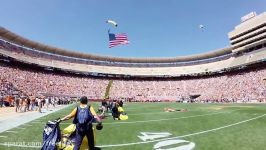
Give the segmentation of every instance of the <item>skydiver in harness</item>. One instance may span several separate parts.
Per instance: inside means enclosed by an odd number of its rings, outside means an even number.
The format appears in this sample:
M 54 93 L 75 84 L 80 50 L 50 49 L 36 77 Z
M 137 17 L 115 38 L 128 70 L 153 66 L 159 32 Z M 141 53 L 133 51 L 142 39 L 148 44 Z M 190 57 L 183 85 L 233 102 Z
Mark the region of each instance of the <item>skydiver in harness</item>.
M 101 124 L 101 120 L 97 115 L 93 107 L 89 105 L 87 105 L 88 101 L 87 97 L 85 96 L 84 96 L 80 98 L 80 105 L 75 108 L 70 114 L 62 118 L 60 121 L 63 121 L 68 120 L 74 117 L 73 122 L 75 125 L 76 123 L 76 139 L 75 143 L 74 150 L 79 150 L 83 140 L 84 136 L 86 136 L 88 140 L 88 145 L 90 150 L 94 150 L 95 149 L 94 140 L 94 135 L 92 127 L 92 122 L 95 118 L 99 124 Z

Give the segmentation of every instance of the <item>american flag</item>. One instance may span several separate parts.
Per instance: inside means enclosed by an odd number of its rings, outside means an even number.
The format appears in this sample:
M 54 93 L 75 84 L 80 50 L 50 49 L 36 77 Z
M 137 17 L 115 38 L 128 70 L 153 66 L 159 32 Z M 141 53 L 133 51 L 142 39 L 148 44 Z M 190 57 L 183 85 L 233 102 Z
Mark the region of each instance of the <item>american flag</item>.
M 129 44 L 129 41 L 127 35 L 124 33 L 112 34 L 114 33 L 109 33 L 109 48 L 111 48 L 118 45 L 123 44 L 121 45 Z

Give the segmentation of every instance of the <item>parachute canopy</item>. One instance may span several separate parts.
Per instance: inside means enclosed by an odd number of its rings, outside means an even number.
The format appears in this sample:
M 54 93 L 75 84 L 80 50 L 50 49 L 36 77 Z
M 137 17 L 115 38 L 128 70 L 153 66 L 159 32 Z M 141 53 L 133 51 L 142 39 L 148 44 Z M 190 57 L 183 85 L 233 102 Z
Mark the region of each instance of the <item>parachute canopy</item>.
M 119 26 L 118 25 L 117 22 L 116 22 L 112 20 L 108 20 L 105 22 L 111 24 L 115 27 Z
M 205 30 L 205 26 L 201 24 L 199 26 L 199 30 L 201 30 L 203 32 Z
M 199 27 L 201 29 L 205 28 L 204 27 L 204 25 L 200 24 Z

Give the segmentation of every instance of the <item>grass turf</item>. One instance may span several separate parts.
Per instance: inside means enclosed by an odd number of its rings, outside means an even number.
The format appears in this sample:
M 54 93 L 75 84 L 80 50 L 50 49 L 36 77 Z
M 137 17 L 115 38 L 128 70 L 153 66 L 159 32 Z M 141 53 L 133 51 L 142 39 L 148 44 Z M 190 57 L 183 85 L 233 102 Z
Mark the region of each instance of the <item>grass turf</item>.
M 161 147 L 166 149 L 169 148 L 184 146 L 193 143 L 195 144 L 194 149 L 205 150 L 209 149 L 224 150 L 232 149 L 239 150 L 265 149 L 266 145 L 266 139 L 265 135 L 266 131 L 266 116 L 261 116 L 266 114 L 266 105 L 262 104 L 189 104 L 167 103 L 127 103 L 124 108 L 130 118 L 126 121 L 114 121 L 111 116 L 104 120 L 103 121 L 104 128 L 100 131 L 96 131 L 96 145 L 103 149 L 126 150 L 152 150 L 156 144 L 166 138 L 176 137 L 185 135 L 185 137 L 177 138 L 180 140 L 186 140 L 187 142 Z M 9 147 L 0 145 L 0 150 L 16 150 L 41 149 L 34 146 L 32 142 L 41 142 L 43 127 L 48 120 L 52 120 L 70 113 L 75 106 L 73 105 L 54 113 L 20 126 L 19 128 L 10 129 L 18 133 L 4 132 L 0 134 L 0 144 L 8 143 L 18 145 L 22 144 L 26 147 L 11 146 Z M 156 133 L 161 132 L 168 132 L 173 135 L 168 137 L 151 140 L 146 140 L 150 143 L 138 143 L 143 141 L 137 136 L 141 136 L 140 132 L 152 132 Z M 189 112 L 174 112 L 168 113 L 163 111 L 164 107 L 179 108 L 187 108 Z M 60 123 L 61 130 L 62 129 L 69 125 L 71 121 Z M 92 103 L 95 109 L 99 106 L 99 103 Z M 240 122 L 254 118 L 256 119 L 246 122 Z M 107 145 L 117 145 L 117 147 L 113 147 L 109 146 L 105 147 Z M 120 144 L 135 143 L 130 145 L 122 145 Z M 5 138 L 1 138 L 1 136 L 8 136 Z M 216 129 L 211 131 L 210 129 Z

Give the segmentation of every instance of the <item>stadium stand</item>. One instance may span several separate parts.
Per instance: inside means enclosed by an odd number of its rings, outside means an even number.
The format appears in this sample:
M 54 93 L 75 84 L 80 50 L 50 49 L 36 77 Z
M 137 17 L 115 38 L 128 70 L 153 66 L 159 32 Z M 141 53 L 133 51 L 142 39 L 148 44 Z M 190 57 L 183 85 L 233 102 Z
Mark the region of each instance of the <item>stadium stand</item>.
M 197 100 L 206 102 L 210 101 L 223 102 L 235 102 L 240 101 L 249 102 L 255 100 L 265 101 L 265 97 L 266 91 L 265 84 L 266 84 L 263 78 L 266 74 L 265 68 L 261 70 L 257 69 L 247 72 L 236 72 L 232 74 L 221 75 L 217 75 L 206 78 L 185 79 L 179 80 L 157 81 L 114 81 L 110 96 L 114 99 L 116 99 L 122 96 L 127 97 L 131 97 L 135 99 L 147 101 L 152 100 L 161 100 L 178 101 L 184 99 L 188 99 L 192 95 L 198 94 L 201 95 Z
M 95 99 L 95 97 L 102 97 L 104 89 L 107 84 L 108 80 L 101 80 L 86 78 L 82 78 L 74 77 L 66 75 L 59 75 L 51 73 L 45 72 L 37 72 L 33 70 L 23 70 L 19 68 L 15 67 L 9 67 L 1 65 L 0 70 L 2 78 L 8 81 L 12 81 L 15 87 L 16 87 L 24 92 L 28 95 L 40 95 L 40 93 L 45 93 L 63 95 L 93 95 Z
M 170 78 L 162 80 L 143 80 L 139 79 L 133 80 L 118 79 L 114 80 L 110 93 L 110 99 L 119 99 L 123 98 L 128 99 L 132 99 L 140 101 L 180 101 L 183 99 L 188 99 L 192 95 L 197 94 L 202 95 L 196 100 L 201 101 L 231 102 L 244 101 L 249 102 L 252 100 L 265 101 L 266 89 L 264 77 L 265 79 L 266 72 L 265 63 L 262 67 L 256 66 L 251 71 L 247 71 L 247 69 L 237 71 L 233 73 L 227 72 L 223 74 L 193 77 L 185 79 L 174 78 Z M 40 95 L 40 93 L 47 93 L 55 95 L 88 95 L 93 99 L 102 99 L 104 96 L 104 92 L 109 80 L 106 78 L 99 79 L 87 76 L 77 76 L 72 74 L 51 72 L 46 70 L 33 70 L 29 68 L 12 66 L 1 65 L 0 70 L 2 77 L 4 80 L 13 82 L 14 86 L 28 95 Z

